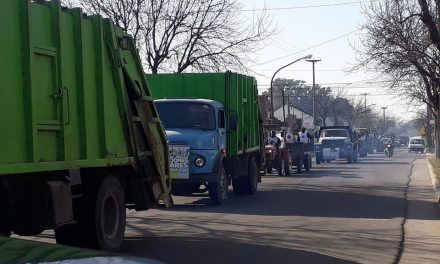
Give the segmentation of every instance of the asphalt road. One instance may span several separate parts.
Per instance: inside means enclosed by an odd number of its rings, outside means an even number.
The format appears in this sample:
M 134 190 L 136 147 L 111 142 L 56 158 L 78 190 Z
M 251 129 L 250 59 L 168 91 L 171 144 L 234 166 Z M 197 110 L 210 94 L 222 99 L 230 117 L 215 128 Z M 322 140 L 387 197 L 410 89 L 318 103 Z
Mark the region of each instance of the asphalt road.
M 358 165 L 339 161 L 314 166 L 312 172 L 284 177 L 272 175 L 264 177 L 256 195 L 237 197 L 231 192 L 229 200 L 222 206 L 210 206 L 208 196 L 188 197 L 175 198 L 176 206 L 172 209 L 160 209 L 137 213 L 132 211 L 128 215 L 128 227 L 122 253 L 156 259 L 169 263 L 352 263 L 438 263 L 440 247 L 440 210 L 434 202 L 432 189 L 429 185 L 426 161 L 423 155 L 411 153 L 399 148 L 390 160 L 382 154 L 376 154 L 360 159 Z M 421 184 L 411 189 L 411 183 L 417 182 Z M 431 234 L 432 228 L 437 231 Z M 423 222 L 420 229 L 419 221 Z
M 440 263 L 440 210 L 435 201 L 428 170 L 424 155 L 409 153 L 404 149 L 397 149 L 394 157 L 389 159 L 382 154 L 376 154 L 360 159 L 358 164 L 348 164 L 342 160 L 316 166 L 308 173 L 282 177 L 274 175 L 265 176 L 256 195 L 236 197 L 231 191 L 227 204 L 220 206 L 210 206 L 207 194 L 196 197 L 175 197 L 176 206 L 171 209 L 158 209 L 141 212 L 129 211 L 125 241 L 122 250 L 125 254 L 156 259 L 168 263 L 214 264 L 219 263 L 404 263 Z M 54 243 L 52 232 L 46 232 L 40 236 L 30 239 Z

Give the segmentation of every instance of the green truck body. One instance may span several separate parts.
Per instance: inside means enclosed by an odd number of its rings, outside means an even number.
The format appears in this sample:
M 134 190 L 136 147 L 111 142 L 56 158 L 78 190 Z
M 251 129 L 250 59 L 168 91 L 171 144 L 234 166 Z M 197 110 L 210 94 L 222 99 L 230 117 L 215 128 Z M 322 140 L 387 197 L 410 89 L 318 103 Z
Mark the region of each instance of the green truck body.
M 165 135 L 152 100 L 140 61 L 132 39 L 109 20 L 98 16 L 87 16 L 79 9 L 69 9 L 62 7 L 58 1 L 2 0 L 0 4 L 0 31 L 3 36 L 0 43 L 0 133 L 0 233 L 8 234 L 11 230 L 19 234 L 34 235 L 45 229 L 55 228 L 57 239 L 62 243 L 83 245 L 85 239 L 96 247 L 113 250 L 119 247 L 124 230 L 121 224 L 125 225 L 125 204 L 138 210 L 145 210 L 163 200 L 167 205 L 171 204 L 167 148 Z M 119 213 L 117 232 L 106 237 L 101 234 L 103 230 L 91 228 L 98 219 L 91 219 L 83 214 L 92 213 L 108 201 Z M 111 195 L 121 199 L 106 200 Z M 85 206 L 86 201 L 97 206 Z
M 228 131 L 227 136 L 227 155 L 232 156 L 239 155 L 261 149 L 262 140 L 262 136 L 261 116 L 259 107 L 258 96 L 257 83 L 255 78 L 235 73 L 226 72 L 228 73 L 206 73 L 184 74 L 164 74 L 148 75 L 147 79 L 151 87 L 152 92 L 154 99 L 171 98 L 200 98 L 213 100 L 221 103 L 225 106 L 227 121 L 230 121 L 232 116 L 236 114 L 238 118 L 237 129 Z
M 211 198 L 214 203 L 221 203 L 220 198 L 212 194 L 221 192 L 221 190 L 215 190 L 218 182 L 222 182 L 221 171 L 221 163 L 225 167 L 227 176 L 232 178 L 235 193 L 246 193 L 250 194 L 256 192 L 256 183 L 260 180 L 259 171 L 262 167 L 264 162 L 262 121 L 259 106 L 257 84 L 255 78 L 235 73 L 228 72 L 224 73 L 164 74 L 147 75 L 147 79 L 155 99 L 163 99 L 156 101 L 161 118 L 166 118 L 165 127 L 171 144 L 181 141 L 189 143 L 192 156 L 203 156 L 208 163 L 198 167 L 190 165 L 190 178 L 185 181 L 173 181 L 173 192 L 180 188 L 179 184 L 189 184 L 183 187 L 192 191 L 197 189 L 198 185 L 207 183 Z M 207 129 L 202 127 L 206 135 L 210 135 L 211 139 L 205 139 L 206 142 L 217 142 L 215 147 L 193 143 L 200 141 L 204 138 L 203 131 L 195 129 L 168 129 L 167 124 L 172 118 L 162 114 L 161 110 L 166 113 L 178 104 L 184 104 L 189 106 L 199 104 L 207 106 L 215 110 L 218 123 L 215 129 Z M 197 117 L 189 115 L 182 117 L 176 115 L 175 119 L 189 119 Z M 223 115 L 225 119 L 225 127 L 221 126 Z M 218 153 L 225 149 L 224 155 Z M 222 186 L 227 188 L 227 184 L 221 184 Z M 226 147 L 222 147 L 224 140 Z

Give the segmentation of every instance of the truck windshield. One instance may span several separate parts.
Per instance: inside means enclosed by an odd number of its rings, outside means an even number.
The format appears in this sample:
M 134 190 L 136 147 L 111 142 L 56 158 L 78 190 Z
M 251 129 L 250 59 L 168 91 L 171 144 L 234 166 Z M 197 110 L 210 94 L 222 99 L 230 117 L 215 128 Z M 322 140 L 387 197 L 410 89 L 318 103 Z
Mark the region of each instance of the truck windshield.
M 412 139 L 410 143 L 413 144 L 424 144 L 424 140 L 422 139 Z
M 322 131 L 322 137 L 348 137 L 347 131 L 344 129 L 326 129 Z
M 193 128 L 205 130 L 215 130 L 215 113 L 214 109 L 210 106 L 206 104 L 184 103 L 156 103 L 160 118 L 166 128 Z

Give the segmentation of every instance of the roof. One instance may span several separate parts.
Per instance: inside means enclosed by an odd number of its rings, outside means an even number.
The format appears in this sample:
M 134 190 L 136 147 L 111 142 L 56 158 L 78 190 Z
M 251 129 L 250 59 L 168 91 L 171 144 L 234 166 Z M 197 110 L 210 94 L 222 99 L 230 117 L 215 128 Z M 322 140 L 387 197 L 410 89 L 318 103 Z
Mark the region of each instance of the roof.
M 164 103 L 168 102 L 181 103 L 191 103 L 208 104 L 215 107 L 216 108 L 221 108 L 225 107 L 219 102 L 212 100 L 208 99 L 192 98 L 166 98 L 164 99 L 160 99 L 153 101 L 156 103 Z
M 293 109 L 298 110 L 310 116 L 313 116 L 313 114 L 299 107 L 294 105 L 290 105 L 290 107 L 295 108 Z M 275 112 L 279 110 L 282 110 L 283 108 L 283 106 L 279 106 L 281 107 L 279 107 L 273 111 Z M 288 105 L 287 102 L 284 106 L 287 110 Z

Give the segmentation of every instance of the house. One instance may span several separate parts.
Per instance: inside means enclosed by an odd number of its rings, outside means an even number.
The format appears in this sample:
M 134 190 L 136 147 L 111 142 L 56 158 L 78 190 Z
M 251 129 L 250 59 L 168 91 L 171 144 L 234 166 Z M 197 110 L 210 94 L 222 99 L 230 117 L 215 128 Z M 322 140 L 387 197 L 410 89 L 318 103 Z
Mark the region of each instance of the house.
M 298 119 L 302 120 L 302 126 L 306 128 L 308 130 L 312 130 L 314 129 L 313 122 L 313 118 L 312 114 L 307 112 L 302 109 L 292 106 L 288 106 L 287 103 L 284 107 L 284 113 L 286 117 L 286 123 L 288 123 L 288 127 L 295 129 L 299 129 L 299 126 L 298 128 L 295 121 L 292 125 L 291 119 L 297 120 Z M 280 107 L 274 111 L 274 116 L 276 119 L 283 120 L 283 107 Z

